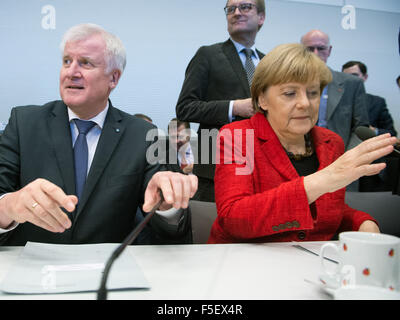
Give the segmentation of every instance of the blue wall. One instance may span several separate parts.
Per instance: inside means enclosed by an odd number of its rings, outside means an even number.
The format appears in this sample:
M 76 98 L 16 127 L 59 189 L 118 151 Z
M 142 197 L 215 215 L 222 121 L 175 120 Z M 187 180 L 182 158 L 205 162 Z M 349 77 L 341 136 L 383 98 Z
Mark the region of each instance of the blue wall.
M 0 33 L 2 42 L 0 56 L 2 76 L 0 82 L 0 122 L 7 122 L 11 108 L 17 105 L 40 104 L 59 98 L 58 81 L 61 58 L 59 44 L 66 29 L 73 25 L 84 22 L 93 22 L 118 35 L 126 45 L 128 56 L 127 67 L 118 86 L 111 95 L 113 104 L 130 113 L 147 113 L 161 129 L 165 129 L 170 118 L 175 117 L 175 106 L 184 77 L 186 66 L 200 45 L 223 41 L 228 38 L 224 13 L 225 0 L 162 0 L 146 1 L 116 0 L 112 1 L 94 0 L 73 1 L 69 0 L 0 0 Z M 360 0 L 356 1 L 328 0 L 300 1 L 266 0 L 267 19 L 257 38 L 257 47 L 262 51 L 267 52 L 280 43 L 299 42 L 300 36 L 312 29 L 317 28 L 329 33 L 333 49 L 327 65 L 339 71 L 344 62 L 355 59 L 365 61 L 369 70 L 369 78 L 366 84 L 367 91 L 385 97 L 397 128 L 400 133 L 400 91 L 395 82 L 396 77 L 400 74 L 398 39 L 400 16 L 400 0 Z M 347 16 L 341 11 L 344 4 L 355 4 L 355 29 L 344 30 L 341 20 Z M 55 10 L 55 16 L 45 8 L 50 4 Z

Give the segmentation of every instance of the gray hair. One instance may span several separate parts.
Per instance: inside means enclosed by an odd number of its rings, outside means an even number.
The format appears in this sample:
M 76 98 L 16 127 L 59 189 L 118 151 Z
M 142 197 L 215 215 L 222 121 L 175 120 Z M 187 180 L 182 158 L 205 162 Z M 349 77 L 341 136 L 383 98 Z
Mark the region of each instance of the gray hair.
M 103 28 L 95 24 L 89 23 L 85 23 L 74 26 L 67 30 L 64 35 L 62 41 L 60 45 L 61 52 L 64 52 L 64 49 L 67 42 L 74 41 L 84 40 L 93 35 L 97 34 L 101 35 L 105 43 L 106 47 L 105 51 L 106 73 L 108 73 L 115 69 L 120 70 L 121 75 L 126 65 L 126 51 L 124 46 L 122 42 L 119 38 L 103 29 Z

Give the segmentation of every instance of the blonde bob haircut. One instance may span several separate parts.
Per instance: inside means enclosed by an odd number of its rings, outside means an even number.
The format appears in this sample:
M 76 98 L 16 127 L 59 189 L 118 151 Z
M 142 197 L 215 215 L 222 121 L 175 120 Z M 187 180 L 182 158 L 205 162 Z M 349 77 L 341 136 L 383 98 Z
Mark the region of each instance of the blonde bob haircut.
M 315 54 L 311 52 L 302 44 L 294 43 L 292 44 L 283 44 L 276 47 L 267 54 L 260 62 L 256 68 L 251 87 L 251 92 L 253 107 L 256 112 L 265 112 L 260 107 L 258 103 L 259 96 L 267 90 L 270 86 L 293 82 L 302 83 L 304 84 L 318 79 L 320 83 L 320 95 L 328 83 L 332 81 L 332 76 L 331 72 L 324 62 Z

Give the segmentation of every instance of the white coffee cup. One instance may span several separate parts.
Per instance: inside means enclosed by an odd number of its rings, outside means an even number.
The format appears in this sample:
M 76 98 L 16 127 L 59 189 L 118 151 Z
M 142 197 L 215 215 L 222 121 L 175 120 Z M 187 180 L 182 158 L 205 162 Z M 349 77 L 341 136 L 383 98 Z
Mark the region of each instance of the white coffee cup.
M 339 244 L 328 243 L 322 246 L 320 252 L 321 265 L 323 274 L 331 282 L 337 283 L 337 286 L 359 285 L 380 287 L 400 291 L 400 238 L 385 234 L 362 232 L 344 232 L 339 234 Z M 329 247 L 337 252 L 339 259 L 339 263 L 337 267 L 333 269 L 327 267 L 324 260 L 325 252 Z

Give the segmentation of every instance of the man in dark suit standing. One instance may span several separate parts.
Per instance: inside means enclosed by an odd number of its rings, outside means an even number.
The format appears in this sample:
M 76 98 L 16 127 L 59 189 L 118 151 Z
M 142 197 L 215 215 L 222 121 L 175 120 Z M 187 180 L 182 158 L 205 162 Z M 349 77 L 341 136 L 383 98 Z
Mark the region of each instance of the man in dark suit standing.
M 190 62 L 185 73 L 185 78 L 176 108 L 177 119 L 184 121 L 199 123 L 198 136 L 198 148 L 199 152 L 198 162 L 194 166 L 193 173 L 199 177 L 199 188 L 194 198 L 203 201 L 215 201 L 214 194 L 214 182 L 216 142 L 218 131 L 222 126 L 233 121 L 251 117 L 254 113 L 250 97 L 250 85 L 255 67 L 264 55 L 254 47 L 256 36 L 265 19 L 265 5 L 264 0 L 228 0 L 224 9 L 226 15 L 228 32 L 231 37 L 227 41 L 200 48 Z
M 351 149 L 361 142 L 355 134 L 355 129 L 359 126 L 369 126 L 368 112 L 366 107 L 364 83 L 361 80 L 341 72 L 331 70 L 333 78 L 332 82 L 328 84 L 321 96 L 321 100 L 319 112 L 319 119 L 317 125 L 328 128 L 341 136 L 344 142 L 346 150 Z M 331 53 L 332 48 L 328 35 L 320 30 L 311 30 L 301 38 L 301 43 L 316 54 L 326 63 Z
M 393 119 L 386 105 L 385 99 L 379 96 L 373 95 L 366 92 L 366 99 L 369 118 L 370 124 L 370 128 L 375 131 L 377 135 L 386 133 L 390 132 L 392 136 L 397 136 L 397 133 L 394 127 Z M 368 79 L 367 66 L 363 62 L 359 61 L 349 61 L 342 66 L 342 72 L 354 75 L 361 79 L 364 83 Z
M 62 100 L 50 102 L 42 106 L 27 106 L 13 108 L 10 119 L 0 143 L 0 243 L 7 245 L 23 245 L 28 241 L 55 243 L 81 243 L 122 242 L 135 226 L 135 214 L 138 206 L 143 204 L 143 211 L 148 212 L 163 198 L 159 211 L 150 222 L 156 231 L 166 236 L 173 236 L 185 231 L 186 218 L 179 209 L 188 207 L 189 198 L 196 192 L 197 177 L 164 171 L 161 165 L 149 162 L 145 152 L 152 142 L 147 140 L 147 132 L 157 129 L 152 124 L 114 108 L 109 98 L 110 93 L 117 85 L 126 63 L 125 50 L 120 40 L 100 27 L 92 24 L 74 26 L 65 33 L 62 44 L 62 65 L 60 75 L 60 93 Z

